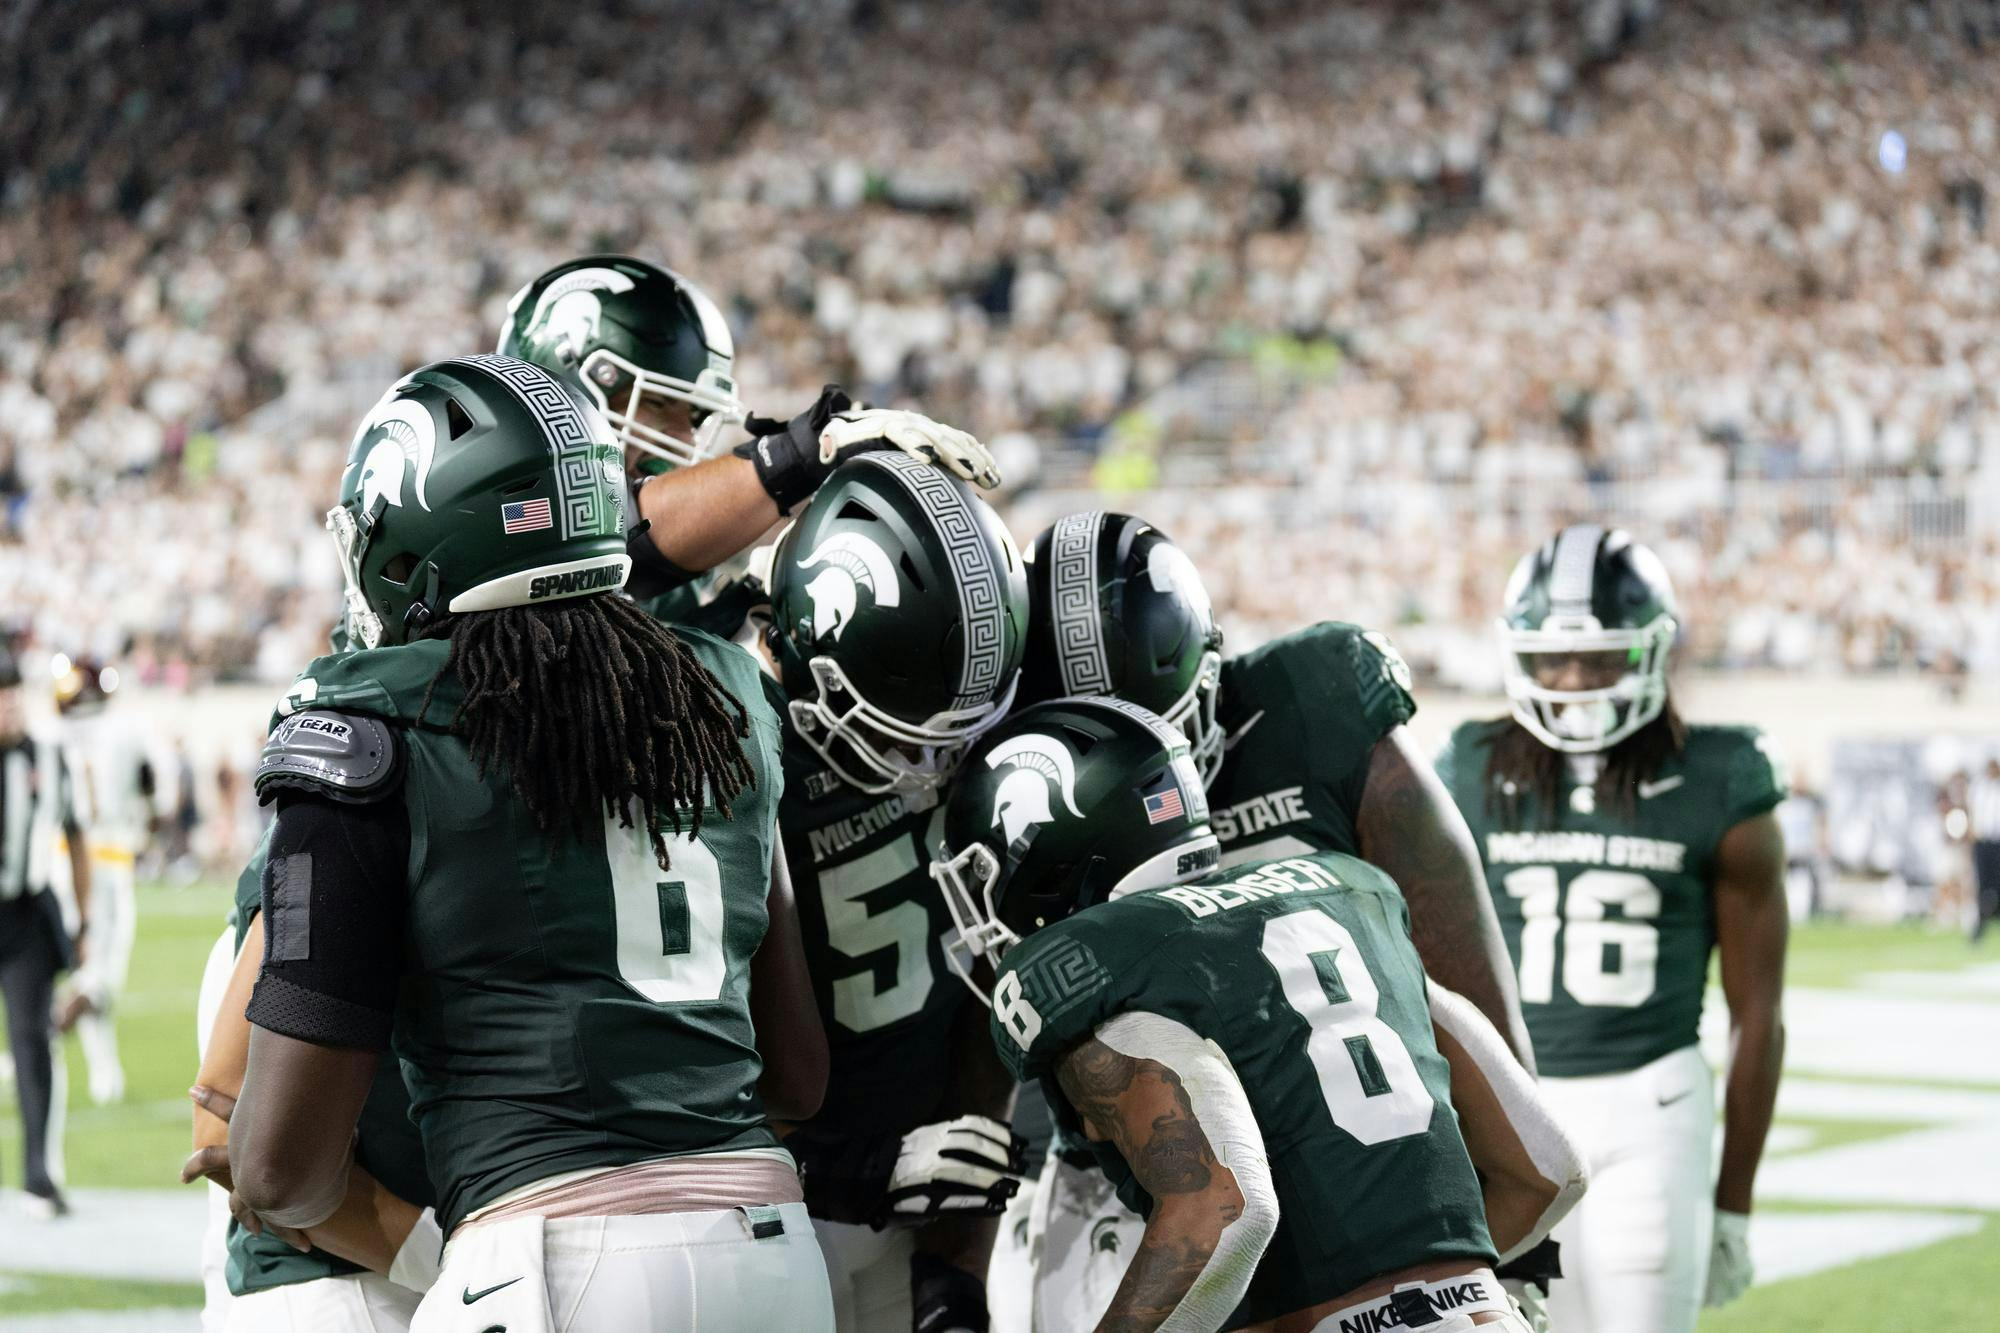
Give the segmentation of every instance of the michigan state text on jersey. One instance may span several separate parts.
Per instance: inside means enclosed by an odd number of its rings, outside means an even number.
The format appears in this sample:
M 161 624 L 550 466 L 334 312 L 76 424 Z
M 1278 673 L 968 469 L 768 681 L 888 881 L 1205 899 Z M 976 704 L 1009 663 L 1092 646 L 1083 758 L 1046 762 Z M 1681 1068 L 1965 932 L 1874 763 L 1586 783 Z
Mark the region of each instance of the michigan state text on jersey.
M 1306 1309 L 1354 1290 L 1373 1276 L 1446 1259 L 1494 1261 L 1480 1193 L 1449 1098 L 1449 1075 L 1431 1037 L 1423 973 L 1408 935 L 1407 910 L 1393 885 L 1367 864 L 1332 853 L 1242 864 L 1211 878 L 1139 893 L 1089 909 L 1028 939 L 1007 955 L 995 987 L 994 1042 L 1021 1077 L 1051 1080 L 1056 1059 L 1114 1015 L 1132 1009 L 1171 1016 L 1220 1048 L 1242 1081 L 1269 1149 L 1280 1222 L 1230 1327 Z M 1148 1214 L 1153 1206 L 1114 1147 L 1100 1141 L 1092 1149 L 1129 1208 Z M 1076 1117 L 1058 1088 L 1048 1087 L 1051 1105 L 1074 1125 Z
M 1715 935 L 1713 885 L 1721 839 L 1740 822 L 1771 812 L 1784 797 L 1784 784 L 1759 735 L 1751 728 L 1690 725 L 1680 749 L 1630 790 L 1630 801 L 1601 797 L 1595 781 L 1567 765 L 1551 804 L 1488 767 L 1492 743 L 1517 725 L 1511 718 L 1459 726 L 1436 762 L 1478 839 L 1496 909 L 1517 967 L 1523 1007 L 1542 1074 L 1563 1077 L 1625 1072 L 1694 1043 Z
M 1275 1317 L 1369 1325 L 1397 1285 L 1405 1323 L 1472 1306 L 1507 1318 L 1485 1219 L 1488 1197 L 1523 1200 L 1506 1209 L 1511 1241 L 1530 1245 L 1554 1218 L 1562 1186 L 1534 1171 L 1523 1193 L 1483 1196 L 1450 1102 L 1451 1075 L 1432 1035 L 1431 992 L 1409 938 L 1404 900 L 1380 871 L 1333 853 L 1261 863 L 1249 870 L 1214 872 L 1218 851 L 1187 742 L 1156 716 L 1121 700 L 1078 698 L 1031 706 L 994 730 L 972 754 L 946 809 L 946 858 L 934 870 L 968 955 L 1000 961 L 992 996 L 992 1041 L 1018 1075 L 1039 1078 L 1066 1120 L 1084 1133 L 1129 1204 L 1148 1213 L 1136 1256 L 1108 1309 L 1034 1310 L 1038 1326 L 1075 1327 L 1134 1318 L 1210 1330 Z M 1484 1019 L 1482 1053 L 1529 1083 Z
M 829 1095 L 820 1112 L 786 1138 L 805 1169 L 808 1200 L 832 1275 L 841 1329 L 984 1324 L 988 1234 L 978 1227 L 934 1225 L 996 1212 L 1019 1185 L 1020 1150 L 1006 1123 L 1012 1086 L 983 1041 L 966 994 L 946 974 L 944 947 L 951 923 L 928 878 L 938 794 L 952 778 L 967 745 L 1004 713 L 1014 695 L 1027 613 L 1020 557 L 998 517 L 959 480 L 901 453 L 869 452 L 839 466 L 776 546 L 771 563 L 771 622 L 762 642 L 783 689 L 788 779 L 780 823 L 832 1066 Z
M 1550 1289 L 1549 1313 L 1555 1322 L 1676 1333 L 1692 1329 L 1700 1306 L 1733 1300 L 1750 1282 L 1747 1234 L 1752 1185 L 1775 1101 L 1784 1045 L 1780 1008 L 1786 935 L 1783 839 L 1773 814 L 1785 785 L 1759 734 L 1747 728 L 1686 725 L 1672 705 L 1666 667 L 1679 625 L 1673 592 L 1660 560 L 1624 532 L 1577 524 L 1522 558 L 1511 575 L 1498 628 L 1511 717 L 1459 727 L 1437 764 L 1480 843 L 1491 895 L 1506 934 L 1547 1095 L 1588 1151 L 1595 1179 L 1585 1202 L 1558 1232 L 1566 1277 Z M 1719 1169 L 1711 1169 L 1714 1117 L 1712 1077 L 1695 1043 L 1711 954 L 1717 956 L 1733 1037 Z

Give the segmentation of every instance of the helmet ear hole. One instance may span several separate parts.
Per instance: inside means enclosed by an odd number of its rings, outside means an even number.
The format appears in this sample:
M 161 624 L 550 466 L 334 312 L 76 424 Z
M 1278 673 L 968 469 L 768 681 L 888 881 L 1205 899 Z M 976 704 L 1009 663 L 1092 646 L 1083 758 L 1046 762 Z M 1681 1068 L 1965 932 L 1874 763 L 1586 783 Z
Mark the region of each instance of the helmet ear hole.
M 902 554 L 898 564 L 900 571 L 919 592 L 925 591 L 925 584 L 911 555 L 907 551 Z
M 446 419 L 450 438 L 456 440 L 472 428 L 474 423 L 470 415 L 458 402 L 455 398 L 446 397 Z
M 383 567 L 382 576 L 385 580 L 401 585 L 407 584 L 417 565 L 417 558 L 413 553 L 403 552 L 391 558 Z

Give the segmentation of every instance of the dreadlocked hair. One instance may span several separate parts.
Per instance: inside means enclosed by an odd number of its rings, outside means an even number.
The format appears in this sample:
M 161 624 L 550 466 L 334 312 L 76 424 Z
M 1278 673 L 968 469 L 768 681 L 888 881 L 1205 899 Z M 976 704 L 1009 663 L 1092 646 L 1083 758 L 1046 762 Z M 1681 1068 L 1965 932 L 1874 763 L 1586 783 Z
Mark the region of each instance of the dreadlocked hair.
M 1525 802 L 1532 800 L 1546 827 L 1554 827 L 1559 817 L 1558 797 L 1569 756 L 1539 740 L 1516 720 L 1512 720 L 1488 740 L 1486 811 L 1517 825 Z M 1666 761 L 1684 751 L 1687 727 L 1669 698 L 1658 717 L 1605 753 L 1594 787 L 1598 808 L 1631 817 L 1636 814 L 1638 784 L 1652 779 Z
M 443 675 L 455 673 L 466 691 L 449 728 L 466 742 L 482 776 L 503 772 L 545 837 L 584 836 L 602 814 L 629 828 L 635 803 L 645 820 L 659 866 L 670 866 L 663 825 L 674 834 L 700 832 L 704 804 L 728 819 L 732 799 L 757 782 L 741 741 L 748 735 L 748 713 L 679 638 L 622 596 L 600 595 L 552 603 L 462 614 L 447 621 L 450 655 L 424 697 L 425 710 Z

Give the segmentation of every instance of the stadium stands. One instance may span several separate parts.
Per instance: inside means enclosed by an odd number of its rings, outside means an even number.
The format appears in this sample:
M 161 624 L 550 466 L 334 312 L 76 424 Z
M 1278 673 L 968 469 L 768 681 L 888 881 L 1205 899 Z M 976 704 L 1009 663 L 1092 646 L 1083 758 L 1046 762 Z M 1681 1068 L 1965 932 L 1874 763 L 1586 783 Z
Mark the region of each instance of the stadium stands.
M 508 292 L 551 260 L 594 247 L 652 255 L 698 276 L 737 322 L 745 391 L 764 410 L 790 410 L 831 378 L 1010 441 L 1023 527 L 1095 484 L 1093 499 L 1153 515 L 1204 564 L 1239 642 L 1328 614 L 1388 627 L 1436 683 L 1490 686 L 1484 623 L 1512 555 L 1564 517 L 1610 513 L 1663 549 L 1692 609 L 1688 651 L 1701 664 L 1955 672 L 2000 668 L 2000 343 L 2000 229 L 1987 211 L 2000 186 L 2000 5 L 1590 2 L 1468 5 L 1115 3 L 616 5 L 589 25 L 528 6 L 79 1 L 13 10 L 0 120 L 0 597 L 46 641 L 111 653 L 131 626 L 150 677 L 288 676 L 321 642 L 335 573 L 317 526 L 353 416 L 397 369 L 491 342 Z

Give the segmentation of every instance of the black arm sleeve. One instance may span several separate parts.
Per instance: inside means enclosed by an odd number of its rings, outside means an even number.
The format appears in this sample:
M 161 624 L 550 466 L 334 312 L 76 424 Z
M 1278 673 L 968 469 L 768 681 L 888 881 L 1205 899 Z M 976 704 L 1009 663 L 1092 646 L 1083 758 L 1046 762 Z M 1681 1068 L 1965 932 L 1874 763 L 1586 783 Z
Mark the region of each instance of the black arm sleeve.
M 265 948 L 261 971 L 245 1013 L 250 1023 L 284 1035 L 325 1045 L 378 1049 L 387 1047 L 399 985 L 409 842 L 407 814 L 399 799 L 353 805 L 288 792 L 281 794 L 262 887 Z

